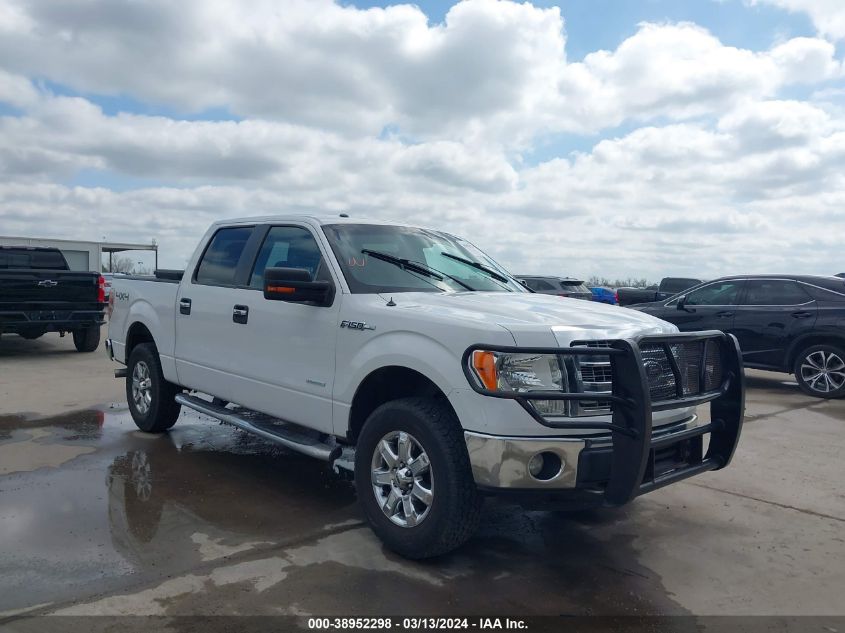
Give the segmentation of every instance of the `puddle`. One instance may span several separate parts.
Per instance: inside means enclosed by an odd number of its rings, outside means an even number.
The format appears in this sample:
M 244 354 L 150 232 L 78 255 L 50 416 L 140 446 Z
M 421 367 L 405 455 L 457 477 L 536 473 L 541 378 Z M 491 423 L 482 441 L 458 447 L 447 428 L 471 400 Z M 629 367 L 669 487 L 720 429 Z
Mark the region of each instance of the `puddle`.
M 433 561 L 411 562 L 389 553 L 362 522 L 352 485 L 335 477 L 324 463 L 291 453 L 236 430 L 185 412 L 170 433 L 158 436 L 139 433 L 125 411 L 103 410 L 40 420 L 0 418 L 0 450 L 12 454 L 22 446 L 37 446 L 47 452 L 22 452 L 14 471 L 0 477 L 0 612 L 48 602 L 69 613 L 127 613 L 168 615 L 183 613 L 435 613 L 439 614 L 520 612 L 555 614 L 616 613 L 683 613 L 651 571 L 638 565 L 632 535 L 636 530 L 636 514 L 602 511 L 572 515 L 532 512 L 496 502 L 487 502 L 480 534 L 458 552 Z M 613 527 L 624 516 L 632 524 L 622 531 Z M 603 526 L 603 537 L 596 536 L 594 527 Z

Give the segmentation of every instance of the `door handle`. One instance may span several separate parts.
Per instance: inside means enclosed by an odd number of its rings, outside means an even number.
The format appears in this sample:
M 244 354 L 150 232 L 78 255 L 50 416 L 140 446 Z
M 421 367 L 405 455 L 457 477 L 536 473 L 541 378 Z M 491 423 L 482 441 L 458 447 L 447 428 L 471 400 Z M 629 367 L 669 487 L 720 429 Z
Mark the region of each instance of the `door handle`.
M 190 298 L 181 298 L 179 304 L 179 308 L 180 314 L 186 315 L 190 315 L 191 311 L 191 307 L 192 303 Z
M 805 318 L 809 318 L 813 316 L 813 313 L 808 311 L 797 311 L 792 313 L 792 316 L 795 318 L 801 319 Z
M 248 321 L 249 307 L 244 305 L 235 305 L 233 308 L 233 322 L 241 324 L 246 324 Z
M 719 311 L 721 312 L 717 312 L 715 316 L 719 318 L 728 318 L 734 316 L 735 313 L 732 311 Z

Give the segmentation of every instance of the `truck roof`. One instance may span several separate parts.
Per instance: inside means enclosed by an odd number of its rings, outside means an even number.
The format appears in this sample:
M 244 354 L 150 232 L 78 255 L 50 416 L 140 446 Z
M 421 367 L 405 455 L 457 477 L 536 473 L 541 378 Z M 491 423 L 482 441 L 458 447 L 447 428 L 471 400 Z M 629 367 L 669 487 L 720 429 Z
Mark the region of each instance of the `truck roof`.
M 290 222 L 307 222 L 320 225 L 339 224 L 364 224 L 406 226 L 417 226 L 406 222 L 357 217 L 353 217 L 341 215 L 342 211 L 334 214 L 281 214 L 227 219 L 216 221 L 213 226 L 224 225 L 259 223 Z

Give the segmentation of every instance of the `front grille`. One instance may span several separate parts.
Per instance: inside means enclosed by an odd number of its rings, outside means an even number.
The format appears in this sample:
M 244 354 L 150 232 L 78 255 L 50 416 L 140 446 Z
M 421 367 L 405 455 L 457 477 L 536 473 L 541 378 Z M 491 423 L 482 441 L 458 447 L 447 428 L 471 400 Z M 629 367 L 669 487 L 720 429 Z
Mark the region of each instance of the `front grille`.
M 693 396 L 720 388 L 723 378 L 723 367 L 721 351 L 718 342 L 713 340 L 666 344 L 659 343 L 642 343 L 640 350 L 648 383 L 651 401 L 658 402 Z M 612 392 L 611 362 L 609 356 L 574 356 L 568 367 L 575 371 L 576 391 L 588 394 L 608 394 Z M 570 415 L 575 416 L 607 415 L 612 412 L 612 404 L 606 402 L 586 400 L 571 402 Z M 574 341 L 572 347 L 607 348 L 611 346 L 609 341 Z M 680 395 L 678 389 L 678 379 L 680 379 Z
M 576 383 L 575 390 L 581 393 L 610 394 L 612 390 L 612 375 L 610 357 L 603 355 L 579 356 L 573 357 L 574 372 Z M 583 401 L 571 401 L 570 416 L 585 416 L 606 415 L 612 412 L 612 403 L 599 401 L 585 400 Z M 577 341 L 572 343 L 572 347 L 605 348 L 610 348 L 610 342 L 597 340 L 598 341 Z

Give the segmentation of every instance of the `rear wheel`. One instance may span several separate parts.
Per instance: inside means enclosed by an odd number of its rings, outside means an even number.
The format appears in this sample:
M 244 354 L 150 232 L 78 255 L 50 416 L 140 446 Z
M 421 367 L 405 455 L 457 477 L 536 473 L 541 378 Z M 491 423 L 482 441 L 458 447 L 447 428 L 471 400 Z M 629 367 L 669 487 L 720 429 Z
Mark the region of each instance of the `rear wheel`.
M 127 366 L 126 393 L 131 415 L 140 430 L 151 433 L 161 433 L 174 426 L 182 407 L 175 401 L 175 397 L 180 390 L 178 386 L 165 380 L 155 345 L 151 343 L 144 343 L 136 346 L 130 354 Z
M 440 555 L 459 547 L 471 537 L 479 524 L 481 501 L 475 485 L 461 428 L 453 412 L 446 404 L 428 398 L 405 398 L 383 404 L 370 415 L 361 431 L 356 448 L 355 479 L 358 498 L 371 527 L 378 537 L 392 550 L 407 558 L 418 559 Z
M 94 351 L 98 348 L 100 339 L 100 325 L 93 325 L 78 330 L 74 330 L 72 334 L 75 347 L 78 352 L 90 353 Z
M 842 348 L 828 344 L 820 344 L 806 348 L 797 356 L 793 370 L 797 381 L 801 389 L 810 395 L 823 398 L 839 398 L 845 396 L 845 352 Z

